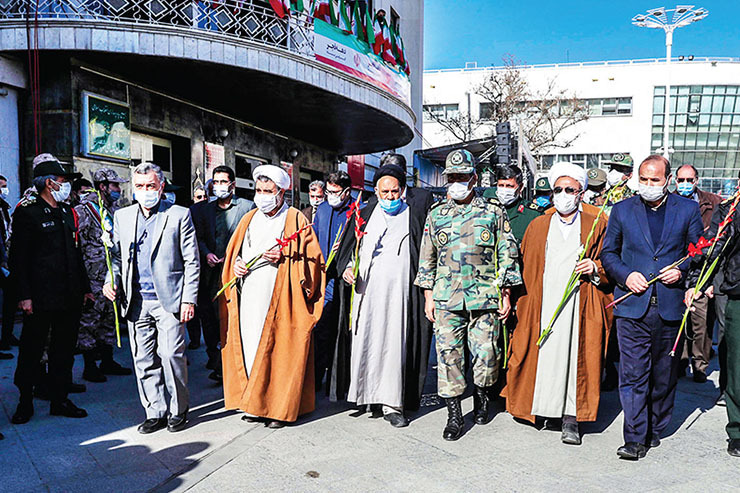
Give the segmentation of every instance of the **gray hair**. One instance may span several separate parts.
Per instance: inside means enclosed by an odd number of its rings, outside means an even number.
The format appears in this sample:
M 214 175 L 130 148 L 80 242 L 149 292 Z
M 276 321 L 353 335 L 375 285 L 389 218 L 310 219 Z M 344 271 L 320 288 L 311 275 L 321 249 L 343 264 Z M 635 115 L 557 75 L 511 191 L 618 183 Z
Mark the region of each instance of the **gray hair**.
M 325 189 L 325 185 L 324 181 L 320 180 L 313 180 L 309 185 L 309 191 L 319 188 L 323 191 Z
M 41 176 L 33 178 L 32 183 L 38 193 L 41 193 L 46 187 L 46 181 L 50 179 L 55 181 L 56 177 L 55 175 L 44 175 L 46 176 Z
M 160 184 L 165 183 L 165 178 L 163 173 L 161 169 L 158 165 L 150 162 L 142 162 L 134 168 L 133 173 L 136 174 L 140 174 L 144 175 L 153 172 L 156 174 L 159 180 Z

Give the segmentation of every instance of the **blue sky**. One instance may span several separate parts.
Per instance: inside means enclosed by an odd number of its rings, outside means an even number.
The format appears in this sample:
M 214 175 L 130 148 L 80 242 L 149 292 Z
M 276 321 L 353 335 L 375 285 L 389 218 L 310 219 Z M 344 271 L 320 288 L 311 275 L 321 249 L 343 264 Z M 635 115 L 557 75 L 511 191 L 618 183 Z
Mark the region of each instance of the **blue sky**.
M 662 30 L 639 28 L 631 25 L 631 17 L 648 9 L 664 6 L 669 9 L 675 5 L 655 0 L 591 0 L 563 0 L 559 2 L 540 0 L 425 0 L 425 69 L 464 67 L 465 62 L 477 61 L 479 65 L 500 65 L 503 57 L 508 54 L 527 64 L 665 57 L 665 36 Z M 704 20 L 679 29 L 674 36 L 673 55 L 718 56 L 740 57 L 740 2 L 736 0 L 712 0 L 695 4 L 709 10 L 709 16 Z M 552 5 L 559 5 L 557 11 Z

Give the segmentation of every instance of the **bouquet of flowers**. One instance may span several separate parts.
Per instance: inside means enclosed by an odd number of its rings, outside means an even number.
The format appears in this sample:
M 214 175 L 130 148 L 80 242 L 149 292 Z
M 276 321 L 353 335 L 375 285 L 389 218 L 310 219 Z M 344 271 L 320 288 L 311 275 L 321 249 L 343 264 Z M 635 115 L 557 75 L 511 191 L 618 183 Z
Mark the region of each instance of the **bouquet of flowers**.
M 351 292 L 350 297 L 349 327 L 351 328 L 352 324 L 355 290 L 355 286 L 359 272 L 359 250 L 361 238 L 366 235 L 366 232 L 362 231 L 362 227 L 365 223 L 360 214 L 361 209 L 360 207 L 361 195 L 358 194 L 357 200 L 351 205 L 347 215 L 348 220 L 353 216 L 355 220 L 355 224 L 354 231 L 356 242 L 353 258 L 353 266 L 352 270 L 354 281 Z
M 290 243 L 298 238 L 300 234 L 313 226 L 312 223 L 303 227 L 286 237 L 280 238 L 276 238 L 276 243 L 264 252 L 255 256 L 246 263 L 246 268 L 250 269 L 269 251 L 279 246 L 281 250 L 290 244 Z M 233 288 L 240 278 L 239 276 L 235 276 L 219 290 L 213 299 L 213 302 L 228 289 Z

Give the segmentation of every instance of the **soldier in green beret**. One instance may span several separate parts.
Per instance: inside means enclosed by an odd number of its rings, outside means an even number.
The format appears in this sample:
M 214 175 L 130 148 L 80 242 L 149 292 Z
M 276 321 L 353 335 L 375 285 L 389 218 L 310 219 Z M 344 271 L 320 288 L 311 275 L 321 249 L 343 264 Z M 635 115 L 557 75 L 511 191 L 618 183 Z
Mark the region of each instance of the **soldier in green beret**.
M 477 424 L 488 423 L 489 393 L 498 376 L 500 353 L 497 343 L 499 335 L 499 319 L 506 320 L 511 310 L 510 287 L 522 284 L 517 258 L 517 247 L 504 209 L 497 200 L 475 195 L 474 188 L 477 179 L 474 157 L 466 150 L 455 150 L 447 156 L 445 173 L 448 180 L 448 198 L 432 207 L 428 215 L 421 246 L 419 268 L 415 284 L 425 290 L 425 312 L 428 319 L 434 323 L 438 365 L 438 394 L 445 399 L 448 411 L 448 420 L 442 436 L 447 440 L 457 440 L 463 435 L 464 423 L 461 407 L 461 397 L 466 388 L 464 361 L 466 340 L 471 355 L 474 386 L 474 419 Z

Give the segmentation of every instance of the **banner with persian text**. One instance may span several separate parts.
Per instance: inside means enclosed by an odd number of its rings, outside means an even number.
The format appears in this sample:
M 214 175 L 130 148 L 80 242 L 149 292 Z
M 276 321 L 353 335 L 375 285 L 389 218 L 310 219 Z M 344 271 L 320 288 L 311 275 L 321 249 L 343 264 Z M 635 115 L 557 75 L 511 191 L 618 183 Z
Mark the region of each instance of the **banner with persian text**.
M 360 40 L 354 35 L 346 33 L 334 26 L 318 19 L 314 19 L 314 48 L 316 60 L 329 65 L 372 84 L 395 96 L 410 106 L 411 88 L 410 80 L 406 74 L 384 62 L 379 56 L 375 55 L 368 45 Z

